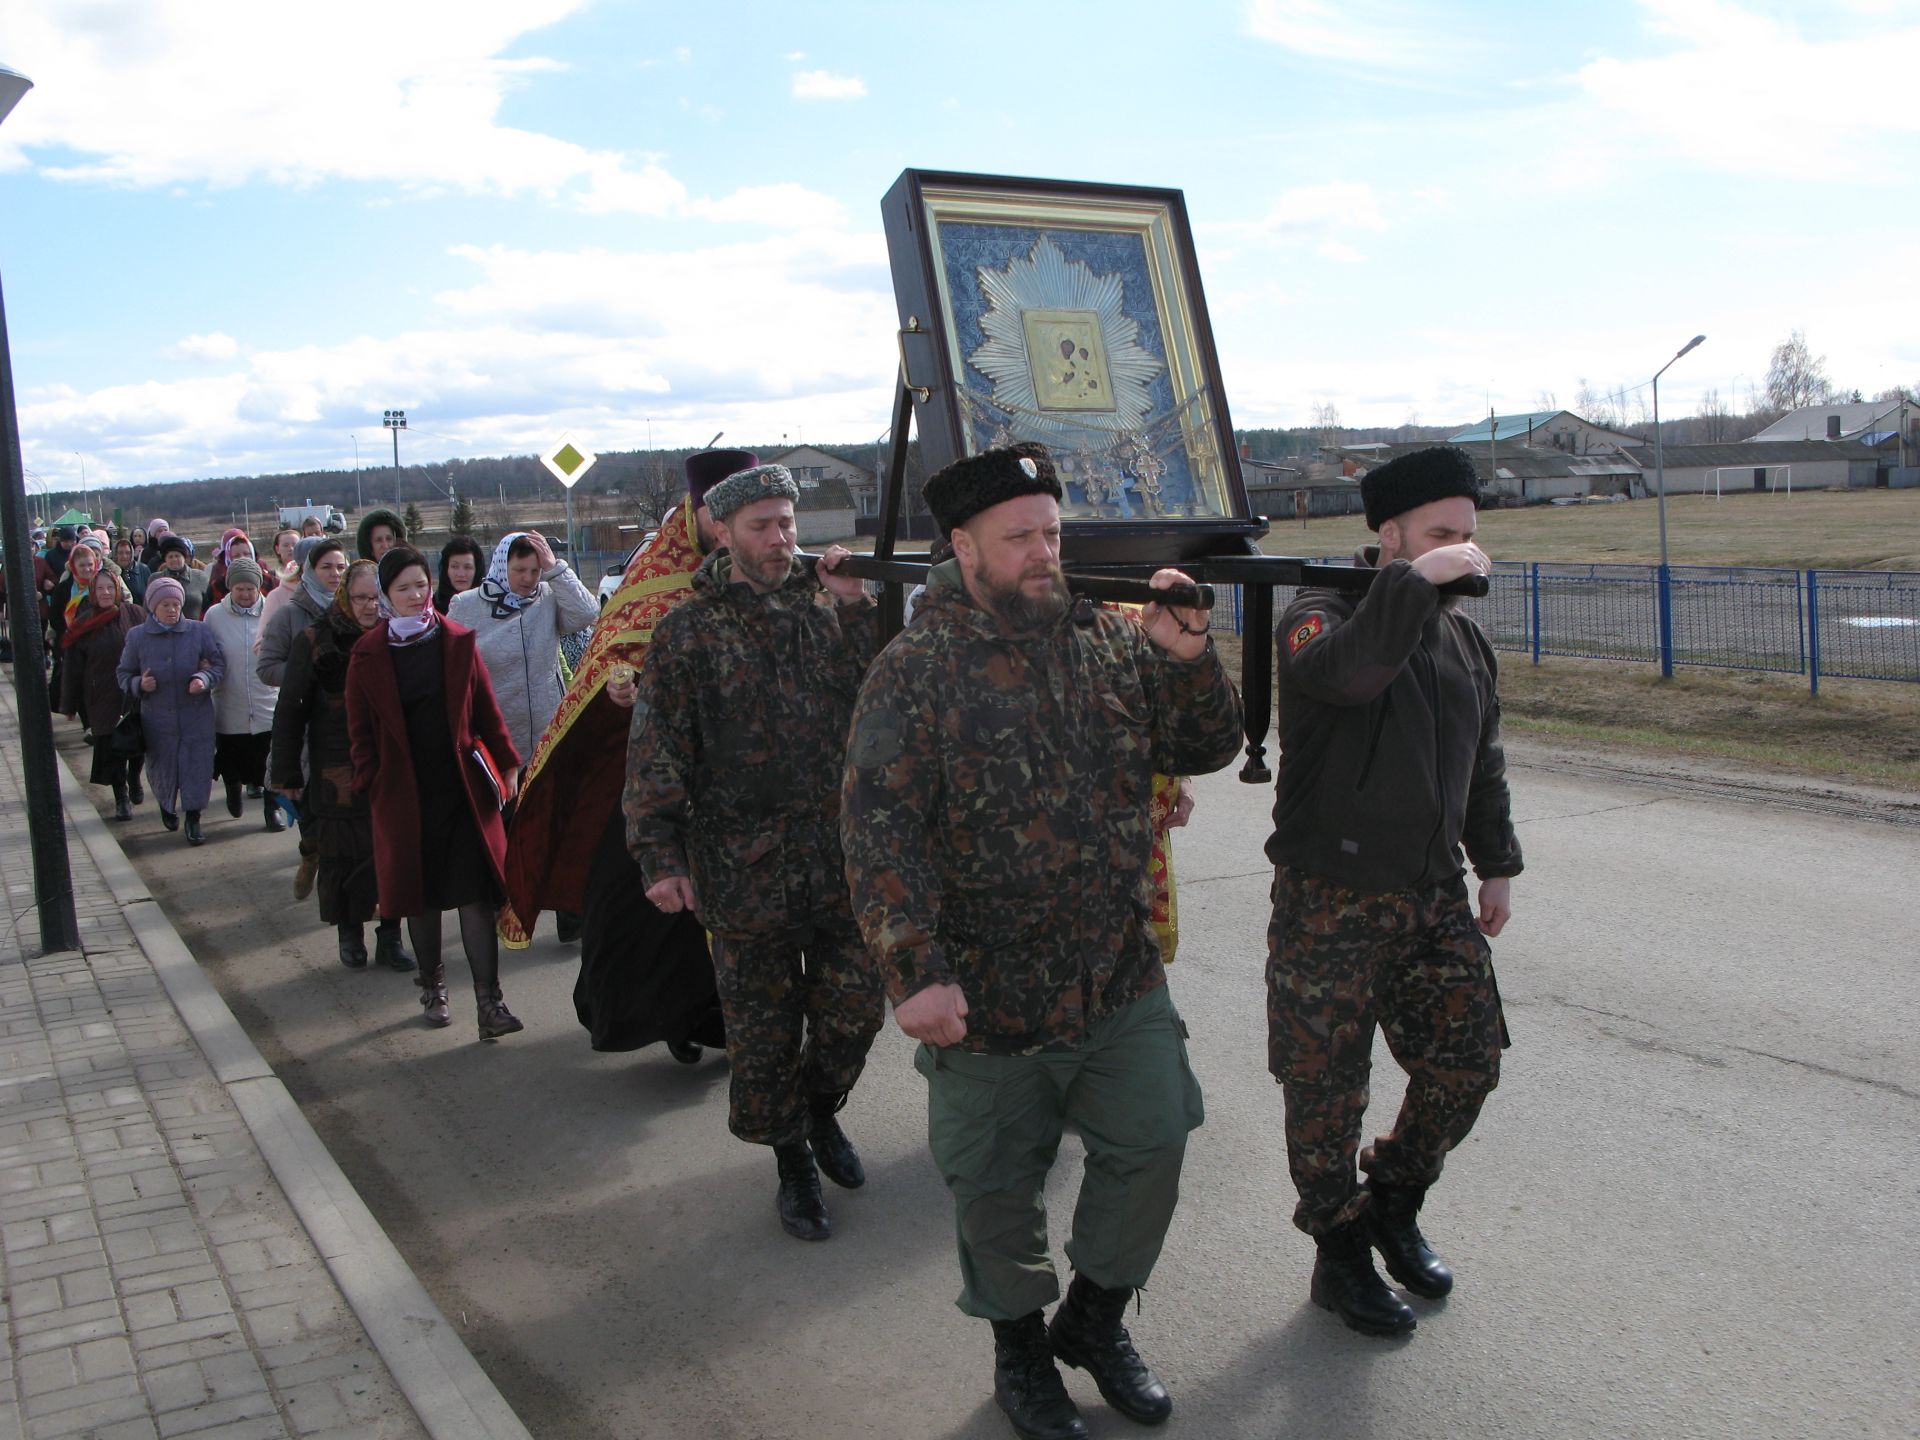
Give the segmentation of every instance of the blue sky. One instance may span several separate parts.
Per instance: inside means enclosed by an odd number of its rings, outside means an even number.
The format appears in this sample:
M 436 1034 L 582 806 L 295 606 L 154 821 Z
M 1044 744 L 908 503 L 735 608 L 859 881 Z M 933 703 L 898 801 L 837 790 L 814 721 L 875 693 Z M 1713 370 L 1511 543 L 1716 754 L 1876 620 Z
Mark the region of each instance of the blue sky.
M 1708 388 L 1743 397 L 1789 330 L 1802 330 L 1836 382 L 1865 391 L 1920 383 L 1920 306 L 1910 296 L 1919 225 L 1920 111 L 1904 96 L 1920 64 L 1920 4 L 1899 0 L 1772 5 L 1746 0 L 1629 0 L 1573 6 L 1290 0 L 1174 4 L 653 4 L 627 0 L 339 0 L 324 7 L 219 0 L 0 0 L 0 61 L 37 82 L 0 131 L 0 253 L 28 469 L 45 485 L 106 484 L 354 464 L 389 454 L 380 411 L 408 410 L 403 459 L 535 451 L 565 430 L 593 448 L 789 440 L 871 441 L 888 423 L 895 323 L 877 203 L 905 166 L 1172 186 L 1185 190 L 1233 415 L 1239 425 L 1302 424 L 1328 403 L 1346 424 L 1455 423 L 1642 382 L 1694 333 L 1710 338 L 1662 381 L 1663 412 L 1687 413 Z

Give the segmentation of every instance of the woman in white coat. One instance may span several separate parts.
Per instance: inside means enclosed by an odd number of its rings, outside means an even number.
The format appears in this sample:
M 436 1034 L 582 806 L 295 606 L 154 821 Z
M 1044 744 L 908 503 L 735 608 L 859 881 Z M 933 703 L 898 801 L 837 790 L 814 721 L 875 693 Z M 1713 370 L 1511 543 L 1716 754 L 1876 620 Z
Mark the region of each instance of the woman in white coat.
M 203 621 L 219 643 L 226 660 L 225 674 L 214 692 L 215 736 L 215 776 L 224 780 L 227 809 L 235 819 L 243 814 L 243 785 L 256 794 L 262 793 L 278 689 L 259 678 L 255 659 L 263 624 L 262 572 L 254 559 L 237 555 L 226 564 L 226 597 L 208 609 Z M 263 796 L 265 829 L 283 831 L 287 821 L 272 795 Z

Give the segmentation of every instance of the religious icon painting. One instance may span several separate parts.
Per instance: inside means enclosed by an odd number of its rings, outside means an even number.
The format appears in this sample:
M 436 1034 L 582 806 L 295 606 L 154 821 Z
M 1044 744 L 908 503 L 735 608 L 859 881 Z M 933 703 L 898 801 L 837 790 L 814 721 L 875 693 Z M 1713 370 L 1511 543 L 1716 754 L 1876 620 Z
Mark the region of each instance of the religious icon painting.
M 1216 549 L 1197 534 L 1251 536 L 1266 528 L 1247 505 L 1182 196 L 1179 191 L 905 171 L 883 204 L 900 316 L 904 379 L 917 398 L 914 416 L 927 471 L 966 455 L 1025 439 L 1046 444 L 1066 492 L 1061 511 L 1069 530 L 1189 532 L 1174 548 Z

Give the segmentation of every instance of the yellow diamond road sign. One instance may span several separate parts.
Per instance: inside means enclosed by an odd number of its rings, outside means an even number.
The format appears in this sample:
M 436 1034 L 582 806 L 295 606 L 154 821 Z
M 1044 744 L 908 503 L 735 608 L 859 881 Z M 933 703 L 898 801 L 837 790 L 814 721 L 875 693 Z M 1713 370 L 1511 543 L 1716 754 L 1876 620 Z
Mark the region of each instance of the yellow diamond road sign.
M 569 491 L 595 462 L 598 457 L 591 452 L 583 450 L 572 442 L 571 435 L 562 437 L 558 444 L 540 457 L 541 463 Z

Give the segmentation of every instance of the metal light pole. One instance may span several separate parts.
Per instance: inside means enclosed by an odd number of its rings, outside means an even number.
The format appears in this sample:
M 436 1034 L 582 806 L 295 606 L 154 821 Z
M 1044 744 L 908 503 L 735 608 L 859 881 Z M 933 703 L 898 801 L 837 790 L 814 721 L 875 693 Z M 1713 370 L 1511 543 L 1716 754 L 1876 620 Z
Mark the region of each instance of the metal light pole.
M 1660 553 L 1657 593 L 1662 676 L 1670 679 L 1673 673 L 1672 614 L 1663 447 L 1659 415 L 1658 380 L 1665 370 L 1704 341 L 1705 335 L 1696 335 L 1656 372 L 1652 381 L 1653 414 L 1655 434 L 1658 518 Z
M 358 447 L 357 434 L 348 432 L 353 443 L 355 456 L 356 500 L 356 517 L 364 507 L 363 497 L 361 491 L 361 465 Z
M 395 479 L 394 503 L 397 509 L 400 501 L 400 487 L 401 475 L 398 448 L 398 435 L 400 430 L 407 428 L 407 420 L 404 410 L 388 410 L 383 413 L 383 426 L 389 430 L 392 436 Z
M 14 651 L 15 700 L 20 731 L 27 818 L 43 953 L 80 949 L 80 945 L 53 735 L 38 594 L 35 585 L 14 384 L 6 326 L 4 296 L 0 293 L 0 524 L 3 528 L 8 606 Z M 32 85 L 31 80 L 0 66 L 0 123 Z

